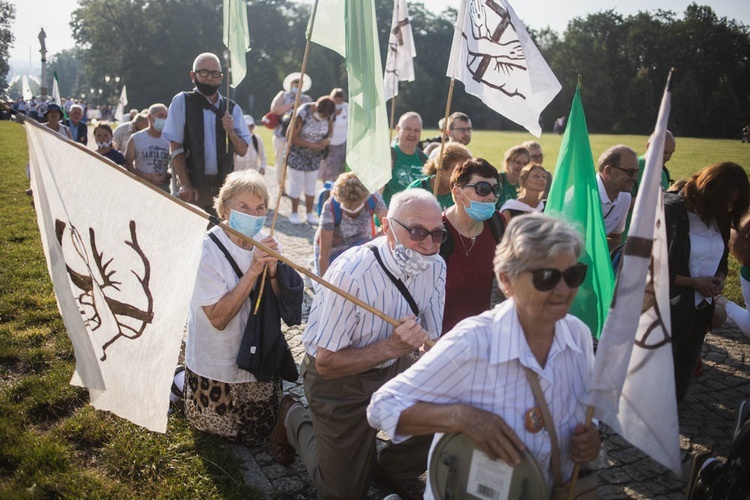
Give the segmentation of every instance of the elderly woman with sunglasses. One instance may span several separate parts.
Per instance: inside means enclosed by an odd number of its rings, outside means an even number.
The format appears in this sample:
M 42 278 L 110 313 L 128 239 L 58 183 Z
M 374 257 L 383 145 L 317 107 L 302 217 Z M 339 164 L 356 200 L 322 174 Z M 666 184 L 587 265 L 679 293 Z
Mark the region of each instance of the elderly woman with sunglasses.
M 454 169 L 450 179 L 451 193 L 455 204 L 443 212 L 443 223 L 449 235 L 441 246 L 440 253 L 447 265 L 446 288 L 446 302 L 442 331 L 447 332 L 462 319 L 479 314 L 490 308 L 493 285 L 492 261 L 496 247 L 504 232 L 505 221 L 494 207 L 501 189 L 498 171 L 484 159 L 474 158 L 462 162 Z
M 436 433 L 434 440 L 442 438 L 441 433 L 461 432 L 491 459 L 501 459 L 511 465 L 520 464 L 521 450 L 528 450 L 540 466 L 549 486 L 553 486 L 551 439 L 544 425 L 554 426 L 560 457 L 561 481 L 569 480 L 576 462 L 583 465 L 599 456 L 600 444 L 599 432 L 594 426 L 584 431 L 585 407 L 581 400 L 593 368 L 594 356 L 590 330 L 579 320 L 567 313 L 586 274 L 586 266 L 578 262 L 584 244 L 581 235 L 567 222 L 536 213 L 511 220 L 495 256 L 495 272 L 508 299 L 492 310 L 461 322 L 409 369 L 384 385 L 373 396 L 367 413 L 371 426 L 385 429 L 395 443 L 414 435 Z M 545 401 L 538 401 L 531 386 L 539 382 Z M 552 422 L 539 418 L 544 407 L 548 407 Z M 429 480 L 425 498 L 433 498 Z

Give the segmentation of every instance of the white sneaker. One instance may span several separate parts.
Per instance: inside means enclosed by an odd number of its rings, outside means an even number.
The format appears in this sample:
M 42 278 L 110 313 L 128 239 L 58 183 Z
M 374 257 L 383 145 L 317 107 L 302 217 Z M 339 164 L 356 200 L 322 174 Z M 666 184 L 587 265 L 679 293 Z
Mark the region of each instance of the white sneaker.
M 317 215 L 313 213 L 308 213 L 307 216 L 307 223 L 311 225 L 317 225 L 319 221 Z
M 299 225 L 302 223 L 301 221 L 298 213 L 291 213 L 289 217 L 289 222 L 294 225 Z

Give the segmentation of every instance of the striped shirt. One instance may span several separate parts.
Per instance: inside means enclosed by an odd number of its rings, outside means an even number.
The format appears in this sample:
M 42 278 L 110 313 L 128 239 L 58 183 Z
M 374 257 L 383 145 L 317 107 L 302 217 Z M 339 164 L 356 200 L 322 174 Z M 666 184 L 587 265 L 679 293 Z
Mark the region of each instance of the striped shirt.
M 545 428 L 534 434 L 524 427 L 526 411 L 537 406 L 522 365 L 528 367 L 539 375 L 539 381 L 552 416 L 560 444 L 563 478 L 570 478 L 574 465 L 570 456 L 570 439 L 577 424 L 585 421 L 585 407 L 581 402 L 587 387 L 594 361 L 591 335 L 584 323 L 570 315 L 556 323 L 554 339 L 544 369 L 540 366 L 527 344 L 516 313 L 514 301 L 509 299 L 492 310 L 460 322 L 413 366 L 387 383 L 374 394 L 367 411 L 371 427 L 384 429 L 395 442 L 401 442 L 409 436 L 395 434 L 401 412 L 419 401 L 440 404 L 466 404 L 500 415 L 517 434 L 537 461 L 551 486 L 551 442 Z M 432 498 L 429 479 L 425 498 Z M 443 434 L 437 433 L 432 448 Z
M 393 326 L 337 294 L 324 288 L 315 295 L 303 339 L 306 352 L 315 357 L 319 346 L 334 352 L 348 348 L 362 348 L 388 338 L 392 334 Z M 331 283 L 395 319 L 413 314 L 406 300 L 388 277 L 367 246 L 350 248 L 335 260 L 325 274 L 325 279 Z M 439 255 L 435 255 L 433 265 L 421 274 L 413 276 L 402 273 L 391 253 L 386 237 L 379 237 L 372 242 L 378 249 L 384 264 L 392 274 L 403 281 L 418 306 L 420 323 L 431 339 L 435 340 L 440 337 L 445 296 L 445 263 Z M 384 368 L 391 365 L 396 360 L 389 360 L 374 368 Z

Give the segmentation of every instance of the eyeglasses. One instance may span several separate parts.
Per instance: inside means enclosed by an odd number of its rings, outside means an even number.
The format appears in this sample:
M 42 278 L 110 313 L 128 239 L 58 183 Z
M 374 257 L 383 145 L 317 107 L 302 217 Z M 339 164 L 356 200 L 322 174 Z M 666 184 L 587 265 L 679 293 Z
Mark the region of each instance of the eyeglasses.
M 528 270 L 532 275 L 532 283 L 536 290 L 544 292 L 554 289 L 563 278 L 569 288 L 578 288 L 583 282 L 587 274 L 588 265 L 579 263 L 563 271 L 556 269 L 546 269 Z
M 611 166 L 611 167 L 624 172 L 629 176 L 627 177 L 634 178 L 638 174 L 639 170 L 637 169 L 627 169 L 614 165 L 608 165 Z
M 499 196 L 502 191 L 502 187 L 499 183 L 491 184 L 485 181 L 480 181 L 473 184 L 466 184 L 459 187 L 472 187 L 475 191 L 478 196 L 486 196 L 492 193 L 495 197 L 499 197 Z
M 420 242 L 424 240 L 428 235 L 432 237 L 433 244 L 441 244 L 447 238 L 447 232 L 443 229 L 438 229 L 433 231 L 429 231 L 423 228 L 416 227 L 412 228 L 408 227 L 399 221 L 391 217 L 389 220 L 396 222 L 409 232 L 410 239 L 413 241 Z
M 204 78 L 206 78 L 210 76 L 215 79 L 216 79 L 220 78 L 223 74 L 222 72 L 215 70 L 212 71 L 204 69 L 200 69 L 195 71 L 195 73 Z
M 449 129 L 461 133 L 468 133 L 472 131 L 472 127 L 458 127 L 454 128 Z

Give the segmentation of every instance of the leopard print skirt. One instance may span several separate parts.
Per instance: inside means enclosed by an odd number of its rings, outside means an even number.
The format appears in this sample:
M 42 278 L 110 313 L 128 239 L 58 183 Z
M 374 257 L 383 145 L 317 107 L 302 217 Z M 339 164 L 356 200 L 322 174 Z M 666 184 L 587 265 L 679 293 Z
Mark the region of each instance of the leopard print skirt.
M 278 415 L 283 386 L 280 379 L 270 382 L 253 382 L 229 383 L 216 381 L 196 374 L 187 367 L 185 379 L 184 397 L 186 418 L 191 425 L 198 430 L 220 436 L 254 446 L 266 445 Z

